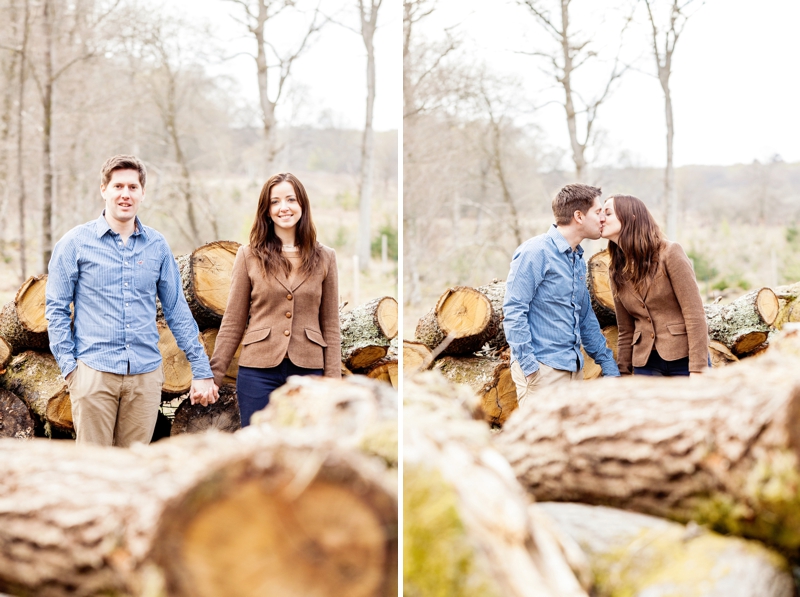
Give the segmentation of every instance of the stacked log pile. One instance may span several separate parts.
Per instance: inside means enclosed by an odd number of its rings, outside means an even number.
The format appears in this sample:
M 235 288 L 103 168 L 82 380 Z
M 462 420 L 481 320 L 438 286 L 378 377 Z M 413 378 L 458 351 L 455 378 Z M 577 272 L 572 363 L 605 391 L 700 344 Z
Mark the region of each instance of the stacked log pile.
M 13 393 L 32 416 L 36 435 L 68 437 L 73 431 L 68 389 L 49 350 L 44 300 L 46 274 L 29 278 L 20 288 L 14 299 L 0 310 L 0 387 Z M 371 377 L 396 387 L 398 362 L 397 327 L 397 301 L 391 297 L 381 297 L 340 314 L 343 370 Z M 200 341 L 209 357 L 213 352 L 217 333 L 227 303 L 233 262 L 240 244 L 229 241 L 217 241 L 201 246 L 190 254 L 176 257 L 187 302 L 200 330 Z M 191 367 L 169 328 L 157 302 L 157 325 L 165 378 L 162 388 L 162 400 L 166 403 L 184 401 L 192 381 Z M 187 404 L 180 413 L 180 423 L 175 433 L 183 433 L 213 427 L 224 431 L 239 427 L 234 384 L 237 375 L 240 346 L 228 370 L 224 384 L 230 384 L 219 405 L 206 414 L 196 405 Z M 6 429 L 0 424 L 0 437 L 17 436 L 18 432 L 12 424 Z
M 369 434 L 370 425 L 357 417 L 360 409 L 350 409 L 347 416 L 325 421 L 326 434 L 321 435 L 315 427 L 290 429 L 274 426 L 262 433 L 252 428 L 232 434 L 213 432 L 178 437 L 125 450 L 34 439 L 28 442 L 0 439 L 0 485 L 4 506 L 0 511 L 0 593 L 49 597 L 116 595 L 123 596 L 159 595 L 174 597 L 292 595 L 387 597 L 397 595 L 397 480 L 383 460 L 347 443 L 354 426 Z M 329 392 L 342 393 L 349 381 L 318 379 L 310 390 L 321 404 Z M 360 390 L 381 393 L 387 385 L 360 378 Z M 397 394 L 389 390 L 383 401 L 393 402 L 396 417 Z

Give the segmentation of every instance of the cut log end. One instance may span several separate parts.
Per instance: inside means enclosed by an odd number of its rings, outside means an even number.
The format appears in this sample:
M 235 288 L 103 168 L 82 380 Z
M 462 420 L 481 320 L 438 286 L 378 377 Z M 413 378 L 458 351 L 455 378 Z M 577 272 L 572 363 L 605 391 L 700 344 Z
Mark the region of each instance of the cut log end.
M 436 318 L 442 331 L 445 335 L 452 334 L 456 339 L 475 335 L 481 333 L 489 324 L 492 314 L 492 306 L 487 297 L 475 289 L 468 287 L 455 287 L 441 296 L 436 307 Z
M 374 346 L 367 346 L 363 348 L 355 350 L 349 358 L 347 363 L 350 369 L 353 370 L 361 369 L 366 367 L 385 356 L 388 351 L 388 347 Z
M 510 416 L 518 407 L 518 401 L 516 387 L 511 377 L 510 368 L 507 368 L 500 372 L 497 385 L 485 393 L 481 398 L 481 406 L 487 421 L 493 424 L 502 426 L 507 421 Z
M 390 360 L 392 361 L 382 362 L 380 361 L 367 372 L 367 377 L 380 381 L 391 384 L 393 388 L 398 388 L 398 364 L 396 360 Z
M 195 297 L 200 304 L 212 312 L 220 316 L 224 315 L 230 288 L 230 278 L 236 254 L 240 245 L 236 242 L 230 241 L 215 241 L 202 246 L 192 253 L 192 280 Z
M 386 297 L 381 300 L 376 312 L 376 316 L 379 327 L 386 337 L 391 340 L 397 336 L 398 330 L 398 308 L 397 301 L 392 297 Z
M 18 291 L 15 298 L 15 303 L 18 317 L 21 324 L 26 330 L 36 333 L 42 333 L 47 331 L 47 321 L 45 318 L 45 291 L 47 278 L 46 274 L 36 276 L 32 276 L 25 281 Z
M 725 366 L 731 363 L 737 362 L 740 359 L 730 351 L 723 343 L 716 341 L 711 341 L 709 344 L 709 351 L 711 358 L 712 368 L 717 368 Z
M 403 340 L 403 370 L 405 375 L 412 374 L 429 366 L 433 359 L 431 350 L 423 343 L 407 341 Z
M 756 307 L 763 320 L 767 325 L 771 325 L 775 322 L 780 310 L 780 303 L 776 294 L 772 289 L 766 287 L 759 290 L 756 299 Z
M 735 354 L 740 356 L 752 352 L 758 347 L 766 342 L 768 336 L 767 332 L 755 331 L 743 335 L 736 340 L 731 347 L 731 351 Z
M 191 386 L 192 378 L 191 366 L 182 350 L 178 347 L 177 342 L 169 328 L 164 322 L 157 322 L 159 337 L 158 347 L 161 353 L 164 373 L 164 381 L 162 387 L 162 394 L 172 398 L 177 397 L 188 392 Z

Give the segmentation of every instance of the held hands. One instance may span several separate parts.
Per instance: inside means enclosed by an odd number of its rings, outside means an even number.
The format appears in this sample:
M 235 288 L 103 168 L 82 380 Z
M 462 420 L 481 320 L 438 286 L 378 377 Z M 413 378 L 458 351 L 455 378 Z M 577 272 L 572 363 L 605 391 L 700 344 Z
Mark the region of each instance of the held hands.
M 219 396 L 219 388 L 214 382 L 212 378 L 207 379 L 193 379 L 191 385 L 189 396 L 191 404 L 200 404 L 204 406 L 215 403 Z

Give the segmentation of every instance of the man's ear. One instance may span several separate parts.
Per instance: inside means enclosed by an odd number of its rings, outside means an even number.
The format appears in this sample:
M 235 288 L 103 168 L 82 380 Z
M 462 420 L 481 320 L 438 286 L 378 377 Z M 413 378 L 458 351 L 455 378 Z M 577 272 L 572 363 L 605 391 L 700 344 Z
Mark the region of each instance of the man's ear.
M 575 210 L 573 214 L 573 217 L 575 221 L 579 224 L 581 223 L 585 216 L 585 214 L 579 210 Z

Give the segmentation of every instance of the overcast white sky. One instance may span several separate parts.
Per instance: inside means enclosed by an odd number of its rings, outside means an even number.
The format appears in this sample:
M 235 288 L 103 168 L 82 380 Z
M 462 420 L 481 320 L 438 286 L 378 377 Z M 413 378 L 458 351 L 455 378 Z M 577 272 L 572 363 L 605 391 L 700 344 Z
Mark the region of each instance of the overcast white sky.
M 767 160 L 777 153 L 790 162 L 800 161 L 800 47 L 797 31 L 800 20 L 800 0 L 708 0 L 691 18 L 678 44 L 674 60 L 672 84 L 676 133 L 675 154 L 676 165 L 751 163 L 754 159 Z M 537 59 L 514 52 L 543 48 L 546 38 L 530 14 L 512 0 L 440 0 L 437 12 L 428 19 L 426 32 L 432 36 L 453 25 L 465 35 L 465 49 L 497 71 L 522 80 L 526 90 L 525 102 L 540 103 L 537 99 L 549 97 L 541 91 L 548 84 L 539 72 Z M 634 165 L 661 166 L 665 163 L 665 133 L 663 97 L 658 81 L 640 72 L 629 72 L 601 111 L 597 123 L 606 133 L 606 149 L 603 158 L 614 164 L 623 152 Z M 600 27 L 613 36 L 596 42 L 600 48 L 614 44 L 616 14 L 611 8 L 621 3 L 608 0 L 577 0 L 573 3 L 577 25 L 589 32 Z M 568 143 L 563 108 L 551 103 L 530 116 L 543 129 L 549 143 L 567 149 Z M 636 68 L 654 72 L 643 29 L 628 31 L 626 40 L 641 55 Z

